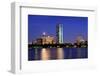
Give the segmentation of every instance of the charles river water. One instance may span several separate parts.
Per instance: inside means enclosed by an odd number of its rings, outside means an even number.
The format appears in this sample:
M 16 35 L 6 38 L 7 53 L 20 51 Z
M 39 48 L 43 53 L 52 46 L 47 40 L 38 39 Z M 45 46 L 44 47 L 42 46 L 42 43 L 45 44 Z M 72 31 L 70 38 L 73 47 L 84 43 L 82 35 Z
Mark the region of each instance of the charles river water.
M 64 59 L 78 59 L 82 58 L 80 59 L 88 58 L 88 48 L 29 48 L 28 51 L 28 59 L 29 61 L 33 61 L 36 60 L 34 61 L 39 60 L 51 60 Z

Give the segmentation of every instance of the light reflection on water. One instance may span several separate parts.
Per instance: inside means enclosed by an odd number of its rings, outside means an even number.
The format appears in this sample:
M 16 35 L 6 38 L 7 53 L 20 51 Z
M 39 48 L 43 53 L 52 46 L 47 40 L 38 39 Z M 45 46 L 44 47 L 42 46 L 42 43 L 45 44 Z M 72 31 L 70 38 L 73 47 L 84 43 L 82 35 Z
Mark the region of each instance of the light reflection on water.
M 41 60 L 49 60 L 50 58 L 50 49 L 46 49 L 44 47 L 41 51 Z
M 28 60 L 31 60 L 29 61 L 34 60 L 48 60 L 61 59 L 69 59 L 82 58 L 87 58 L 88 56 L 87 48 L 32 48 L 28 50 Z
M 64 57 L 64 53 L 63 48 L 57 48 L 57 59 L 63 59 Z

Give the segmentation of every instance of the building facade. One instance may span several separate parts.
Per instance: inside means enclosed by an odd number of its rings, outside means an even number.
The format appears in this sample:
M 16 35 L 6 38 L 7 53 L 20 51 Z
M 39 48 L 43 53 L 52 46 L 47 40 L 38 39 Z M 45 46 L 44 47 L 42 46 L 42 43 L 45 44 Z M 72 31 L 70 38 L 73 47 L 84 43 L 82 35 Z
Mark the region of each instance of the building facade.
M 55 44 L 56 42 L 54 37 L 52 36 L 50 36 L 43 34 L 42 37 L 36 39 L 36 44 Z
M 82 36 L 78 36 L 76 40 L 77 45 L 80 45 L 80 43 L 85 43 L 85 41 Z
M 63 25 L 62 24 L 58 24 L 56 27 L 56 33 L 57 39 L 57 43 L 63 43 Z

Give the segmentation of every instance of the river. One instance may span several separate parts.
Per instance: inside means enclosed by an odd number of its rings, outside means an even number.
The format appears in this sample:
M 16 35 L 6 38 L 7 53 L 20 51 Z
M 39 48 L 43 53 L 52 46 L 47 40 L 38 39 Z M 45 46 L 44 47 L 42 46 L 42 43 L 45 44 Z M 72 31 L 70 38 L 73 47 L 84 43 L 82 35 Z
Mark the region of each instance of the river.
M 29 61 L 40 60 L 50 60 L 63 59 L 78 59 L 82 58 L 80 59 L 87 58 L 88 58 L 88 48 L 29 48 L 28 51 L 28 59 Z

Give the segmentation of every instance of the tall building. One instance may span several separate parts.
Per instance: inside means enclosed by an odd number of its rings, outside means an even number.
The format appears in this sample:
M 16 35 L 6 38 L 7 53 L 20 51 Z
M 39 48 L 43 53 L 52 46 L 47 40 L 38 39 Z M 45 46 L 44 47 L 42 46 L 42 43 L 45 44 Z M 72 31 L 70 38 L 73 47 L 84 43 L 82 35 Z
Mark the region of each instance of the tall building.
M 55 40 L 54 37 L 50 36 L 44 36 L 46 37 L 41 37 L 42 40 L 42 44 L 55 44 Z
M 76 40 L 76 42 L 79 46 L 80 43 L 85 43 L 85 41 L 82 36 L 78 36 Z
M 42 33 L 44 34 L 39 38 L 36 39 L 37 42 L 35 43 L 40 44 L 55 44 L 55 38 L 52 36 L 46 35 L 46 33 Z
M 63 43 L 63 25 L 62 24 L 58 24 L 56 27 L 57 40 L 57 43 Z

